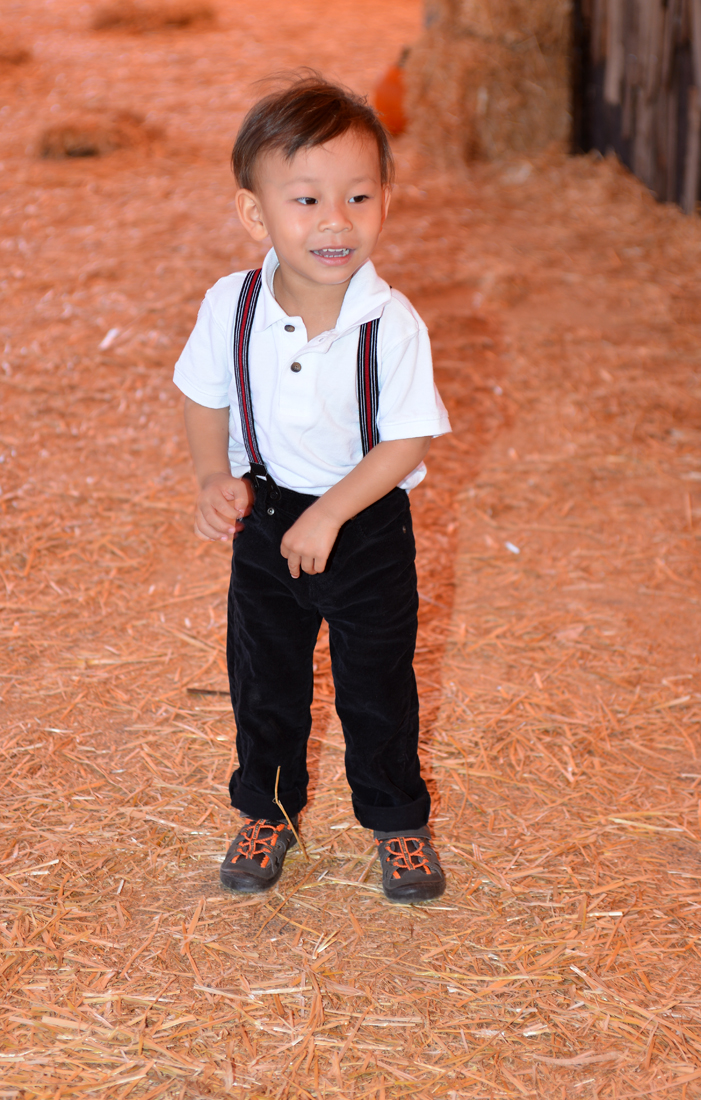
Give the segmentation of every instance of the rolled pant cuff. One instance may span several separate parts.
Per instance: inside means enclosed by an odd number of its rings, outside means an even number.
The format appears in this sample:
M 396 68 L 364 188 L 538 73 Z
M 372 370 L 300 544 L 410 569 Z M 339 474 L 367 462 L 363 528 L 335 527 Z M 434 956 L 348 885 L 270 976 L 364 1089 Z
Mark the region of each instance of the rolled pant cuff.
M 237 783 L 230 791 L 232 806 L 248 818 L 259 820 L 263 819 L 277 821 L 284 819 L 284 815 L 272 798 L 263 794 L 248 789 Z M 286 812 L 291 819 L 296 817 L 306 804 L 306 798 L 298 791 L 280 792 L 279 797 Z
M 369 806 L 361 804 L 353 797 L 353 807 L 356 818 L 361 825 L 368 829 L 389 833 L 396 831 L 401 832 L 421 828 L 427 824 L 429 818 L 431 802 L 427 792 L 418 799 L 402 806 L 390 807 Z

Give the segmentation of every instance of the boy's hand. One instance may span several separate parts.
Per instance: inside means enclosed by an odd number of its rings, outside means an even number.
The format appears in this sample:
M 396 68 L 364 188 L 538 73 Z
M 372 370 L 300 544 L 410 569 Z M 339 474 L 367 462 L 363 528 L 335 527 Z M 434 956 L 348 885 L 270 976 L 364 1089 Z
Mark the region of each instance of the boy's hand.
M 288 530 L 283 537 L 281 545 L 281 555 L 287 559 L 290 573 L 293 578 L 298 578 L 301 570 L 310 575 L 324 572 L 327 560 L 335 542 L 341 525 L 338 521 L 326 513 L 318 503 L 309 507 Z
M 221 472 L 212 474 L 203 482 L 197 502 L 194 529 L 196 536 L 202 539 L 227 541 L 230 537 L 235 538 L 243 526 L 242 519 L 251 512 L 254 499 L 254 491 L 250 481 L 233 477 L 229 474 Z
M 345 522 L 382 497 L 402 481 L 419 463 L 429 450 L 430 437 L 411 437 L 406 439 L 380 442 L 343 478 L 321 496 L 306 510 L 286 533 L 281 544 L 281 555 L 287 559 L 291 577 L 298 578 L 301 570 L 309 574 L 323 573 L 340 528 Z

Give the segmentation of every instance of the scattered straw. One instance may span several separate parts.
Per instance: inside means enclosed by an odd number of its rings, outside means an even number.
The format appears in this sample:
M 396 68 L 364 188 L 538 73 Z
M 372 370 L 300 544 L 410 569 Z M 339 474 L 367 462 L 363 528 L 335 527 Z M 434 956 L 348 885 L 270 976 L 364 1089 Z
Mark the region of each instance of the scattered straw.
M 237 898 L 219 891 L 218 867 L 236 825 L 226 787 L 236 757 L 230 703 L 223 692 L 228 547 L 196 543 L 191 524 L 193 482 L 170 371 L 206 288 L 221 273 L 259 259 L 229 222 L 231 194 L 219 135 L 231 122 L 230 103 L 215 101 L 240 33 L 186 41 L 197 64 L 174 75 L 169 43 L 128 39 L 90 59 L 67 25 L 44 32 L 71 84 L 138 73 L 141 93 L 172 126 L 186 107 L 201 124 L 197 154 L 40 163 L 25 154 L 46 92 L 26 84 L 13 96 L 12 147 L 4 146 L 2 353 L 0 360 L 0 693 L 2 712 L 0 838 L 2 1028 L 0 1091 L 13 1100 L 144 1100 L 350 1098 L 660 1097 L 695 1100 L 701 1083 L 699 791 L 701 787 L 698 584 L 699 486 L 698 223 L 646 198 L 641 187 L 607 161 L 543 159 L 519 182 L 501 166 L 481 165 L 462 181 L 431 174 L 404 139 L 398 143 L 399 182 L 377 260 L 380 271 L 415 302 L 431 327 L 439 383 L 456 431 L 431 447 L 429 476 L 411 495 L 419 551 L 421 751 L 433 801 L 432 830 L 448 875 L 448 890 L 437 904 L 404 908 L 385 903 L 371 835 L 353 820 L 333 695 L 327 632 L 318 639 L 309 765 L 312 798 L 300 821 L 311 863 L 295 847 L 272 894 Z M 313 22 L 279 45 L 288 5 L 273 0 L 255 13 L 262 51 L 236 71 L 244 92 L 262 65 L 272 71 L 326 45 L 341 66 L 358 20 L 357 2 L 338 3 L 333 40 Z M 371 61 L 365 88 L 410 39 L 406 2 L 363 8 Z M 50 18 L 81 17 L 80 0 L 67 0 Z

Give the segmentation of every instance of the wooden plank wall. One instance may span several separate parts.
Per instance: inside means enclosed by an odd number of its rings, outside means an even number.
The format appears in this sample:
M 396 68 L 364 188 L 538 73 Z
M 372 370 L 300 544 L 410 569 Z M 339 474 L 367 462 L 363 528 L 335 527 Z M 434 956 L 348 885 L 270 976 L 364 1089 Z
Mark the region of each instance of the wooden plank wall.
M 612 149 L 661 201 L 677 201 L 688 214 L 694 211 L 701 196 L 701 0 L 574 0 L 573 97 L 573 137 L 575 149 L 583 152 L 597 147 L 604 155 Z

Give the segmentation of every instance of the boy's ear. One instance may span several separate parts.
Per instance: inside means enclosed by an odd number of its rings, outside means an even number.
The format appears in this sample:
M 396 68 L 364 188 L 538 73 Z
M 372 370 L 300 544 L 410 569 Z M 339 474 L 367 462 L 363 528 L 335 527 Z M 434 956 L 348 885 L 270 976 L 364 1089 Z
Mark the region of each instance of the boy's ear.
M 390 185 L 385 185 L 383 188 L 383 202 L 382 223 L 384 226 L 384 221 L 386 220 L 388 213 L 392 195 L 392 189 Z
M 269 235 L 263 219 L 263 213 L 258 199 L 254 193 L 246 189 L 239 189 L 235 196 L 236 211 L 243 226 L 252 238 L 257 242 L 261 242 Z

